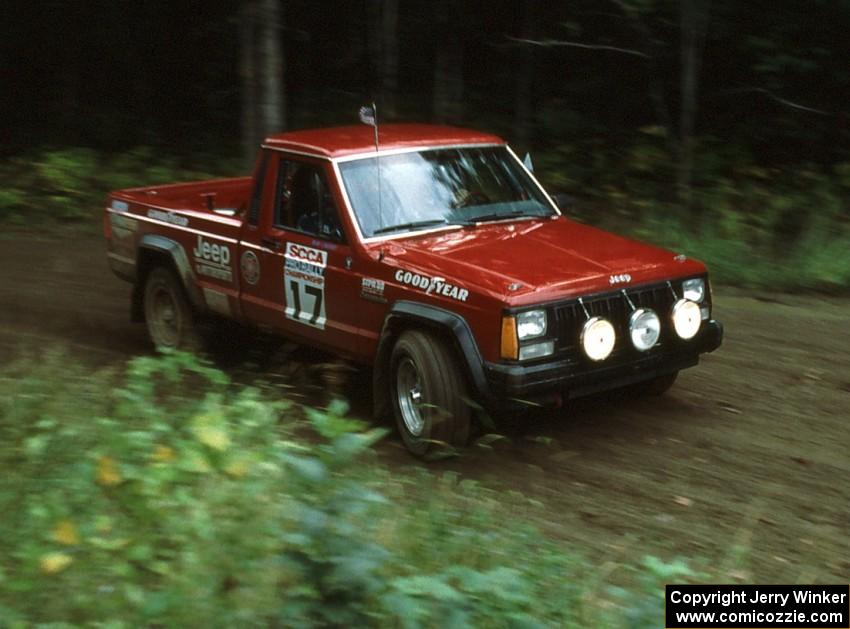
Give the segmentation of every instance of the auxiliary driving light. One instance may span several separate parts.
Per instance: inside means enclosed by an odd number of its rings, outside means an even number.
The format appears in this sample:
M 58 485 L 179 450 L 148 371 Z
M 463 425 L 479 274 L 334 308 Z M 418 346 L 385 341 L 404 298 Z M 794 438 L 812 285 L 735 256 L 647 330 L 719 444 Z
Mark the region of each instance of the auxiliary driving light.
M 680 299 L 674 305 L 672 311 L 672 318 L 675 330 L 678 336 L 685 340 L 693 338 L 699 330 L 701 322 L 701 314 L 699 306 L 694 302 L 687 299 Z
M 631 315 L 629 321 L 629 327 L 631 340 L 635 348 L 640 351 L 646 351 L 652 348 L 657 342 L 659 338 L 661 325 L 660 320 L 656 313 L 649 309 L 637 308 Z
M 616 333 L 612 324 L 607 320 L 603 318 L 596 316 L 587 320 L 582 329 L 580 341 L 586 355 L 593 361 L 601 361 L 607 358 L 613 350 L 616 339 Z

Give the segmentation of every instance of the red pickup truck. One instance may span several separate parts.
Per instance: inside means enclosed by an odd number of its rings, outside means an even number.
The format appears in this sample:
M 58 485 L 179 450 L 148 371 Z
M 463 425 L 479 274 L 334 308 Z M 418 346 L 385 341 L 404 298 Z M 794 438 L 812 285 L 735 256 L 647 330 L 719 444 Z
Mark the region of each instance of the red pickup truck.
M 110 264 L 116 275 L 132 283 L 132 319 L 145 322 L 156 347 L 197 347 L 199 320 L 224 316 L 372 367 L 376 413 L 393 413 L 406 447 L 422 456 L 438 441 L 461 447 L 468 441 L 476 405 L 501 410 L 513 403 L 548 403 L 641 382 L 647 391 L 661 392 L 670 386 L 679 370 L 696 365 L 700 354 L 714 350 L 722 343 L 722 324 L 712 319 L 710 288 L 704 264 L 570 220 L 501 138 L 479 132 L 436 125 L 382 125 L 376 150 L 372 127 L 360 126 L 290 132 L 269 137 L 261 147 L 253 176 L 115 191 L 110 195 L 103 219 Z

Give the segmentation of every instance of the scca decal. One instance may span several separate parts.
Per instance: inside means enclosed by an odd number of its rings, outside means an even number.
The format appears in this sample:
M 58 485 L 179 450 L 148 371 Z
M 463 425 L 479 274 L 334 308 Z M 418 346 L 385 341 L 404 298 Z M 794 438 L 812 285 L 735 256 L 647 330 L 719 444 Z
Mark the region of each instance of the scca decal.
M 291 242 L 286 243 L 284 272 L 286 305 L 285 312 L 286 317 L 299 323 L 324 330 L 326 323 L 325 284 L 325 273 L 328 257 L 327 252 Z
M 400 269 L 395 272 L 395 280 L 403 284 L 409 285 L 424 290 L 426 294 L 431 294 L 445 296 L 463 302 L 467 301 L 469 294 L 468 290 L 446 282 L 443 278 L 425 276 Z

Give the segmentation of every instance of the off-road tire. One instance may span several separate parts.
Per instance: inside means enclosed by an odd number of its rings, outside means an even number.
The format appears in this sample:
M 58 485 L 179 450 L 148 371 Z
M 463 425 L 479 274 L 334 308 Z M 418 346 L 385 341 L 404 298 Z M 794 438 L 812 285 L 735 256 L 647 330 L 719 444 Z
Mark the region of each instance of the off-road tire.
M 469 441 L 472 411 L 466 400 L 468 396 L 466 382 L 457 362 L 456 354 L 443 339 L 432 333 L 411 329 L 401 334 L 392 351 L 390 362 L 390 381 L 391 403 L 397 426 L 406 447 L 416 456 L 424 457 L 448 445 L 457 448 L 465 447 Z M 421 420 L 421 427 L 417 431 L 416 416 Z
M 156 267 L 150 271 L 145 280 L 143 305 L 149 338 L 157 349 L 178 349 L 188 351 L 198 351 L 202 345 L 195 314 L 179 280 L 172 270 L 164 267 Z

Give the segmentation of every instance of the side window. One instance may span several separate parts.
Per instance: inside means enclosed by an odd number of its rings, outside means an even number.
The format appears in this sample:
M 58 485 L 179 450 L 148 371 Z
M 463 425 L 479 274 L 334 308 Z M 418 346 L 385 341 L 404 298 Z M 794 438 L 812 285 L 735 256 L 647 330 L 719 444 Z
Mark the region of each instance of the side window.
M 340 241 L 344 239 L 338 212 L 332 196 L 328 188 L 325 174 L 321 168 L 312 164 L 302 162 L 281 160 L 278 175 L 276 190 L 275 217 L 275 226 L 296 230 L 330 240 Z

